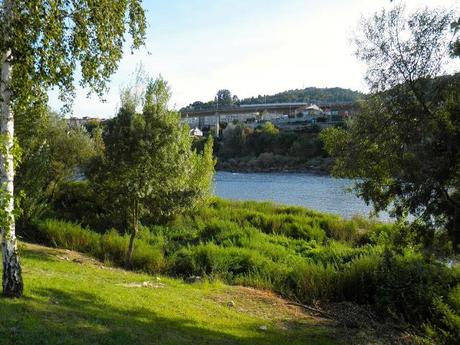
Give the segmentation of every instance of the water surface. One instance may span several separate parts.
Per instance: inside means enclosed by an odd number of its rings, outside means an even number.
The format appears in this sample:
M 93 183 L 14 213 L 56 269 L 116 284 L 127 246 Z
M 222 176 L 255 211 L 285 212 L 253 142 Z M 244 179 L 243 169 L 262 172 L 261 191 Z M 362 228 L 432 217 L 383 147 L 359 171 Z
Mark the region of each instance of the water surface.
M 218 171 L 215 176 L 214 187 L 214 194 L 223 198 L 238 200 L 247 200 L 270 201 L 282 204 L 302 206 L 324 212 L 337 214 L 349 218 L 354 215 L 368 216 L 372 208 L 346 189 L 353 187 L 353 181 L 346 179 L 336 179 L 329 176 L 305 173 L 235 173 Z M 379 218 L 383 220 L 389 220 L 389 215 L 380 213 Z

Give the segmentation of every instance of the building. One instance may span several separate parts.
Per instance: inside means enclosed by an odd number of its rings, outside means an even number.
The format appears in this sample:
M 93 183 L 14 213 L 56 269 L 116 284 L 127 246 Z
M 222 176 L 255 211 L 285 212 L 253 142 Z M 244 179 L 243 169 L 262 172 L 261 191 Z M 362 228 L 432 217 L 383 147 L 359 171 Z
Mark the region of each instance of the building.
M 314 104 L 310 104 L 310 105 L 301 107 L 296 109 L 295 112 L 295 116 L 297 120 L 302 120 L 310 122 L 315 122 L 318 118 L 323 117 L 325 116 L 325 112 L 318 106 Z
M 196 127 L 192 129 L 191 129 L 189 133 L 190 133 L 190 136 L 197 137 L 201 137 L 203 136 L 203 132 L 198 128 Z
M 100 123 L 104 121 L 105 121 L 105 119 L 90 117 L 84 117 L 80 118 L 74 117 L 72 117 L 67 120 L 68 125 L 73 128 L 79 127 L 79 126 L 83 127 L 84 126 L 90 122 L 95 123 Z

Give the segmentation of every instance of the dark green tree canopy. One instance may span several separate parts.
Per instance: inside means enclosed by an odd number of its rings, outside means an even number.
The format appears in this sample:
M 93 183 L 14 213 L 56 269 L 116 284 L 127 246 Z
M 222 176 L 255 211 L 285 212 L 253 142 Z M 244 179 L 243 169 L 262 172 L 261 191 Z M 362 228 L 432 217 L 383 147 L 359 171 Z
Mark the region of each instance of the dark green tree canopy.
M 228 107 L 233 105 L 233 100 L 231 92 L 227 89 L 222 89 L 218 91 L 216 95 L 216 102 L 219 107 Z

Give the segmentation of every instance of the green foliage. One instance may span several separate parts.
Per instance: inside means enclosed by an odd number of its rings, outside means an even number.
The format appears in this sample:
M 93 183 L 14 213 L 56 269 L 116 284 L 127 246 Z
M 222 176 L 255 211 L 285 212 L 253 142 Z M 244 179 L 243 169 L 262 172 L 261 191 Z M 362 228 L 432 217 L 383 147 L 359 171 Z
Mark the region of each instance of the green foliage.
M 363 22 L 360 34 L 357 38 L 357 56 L 368 64 L 367 80 L 373 92 L 361 103 L 361 111 L 348 124 L 347 129 L 332 128 L 322 132 L 321 136 L 329 153 L 335 159 L 334 176 L 357 178 L 356 191 L 366 202 L 372 202 L 376 210 L 390 209 L 401 221 L 410 213 L 419 220 L 417 226 L 423 235 L 422 241 L 430 243 L 436 232 L 446 230 L 456 247 L 460 242 L 460 191 L 458 143 L 460 139 L 460 74 L 438 77 L 447 58 L 450 13 L 427 9 L 417 11 L 407 17 L 401 7 L 397 6 L 388 12 L 384 11 Z
M 167 83 L 160 78 L 149 83 L 145 97 L 145 102 L 142 113 L 135 113 L 135 104 L 124 103 L 116 118 L 109 122 L 103 135 L 105 146 L 105 155 L 95 162 L 96 169 L 89 172 L 95 190 L 106 195 L 116 212 L 120 210 L 133 211 L 134 204 L 139 203 L 140 217 L 149 217 L 154 222 L 160 222 L 185 209 L 192 207 L 198 202 L 204 201 L 210 190 L 213 173 L 212 139 L 208 139 L 200 156 L 192 150 L 192 139 L 188 134 L 188 127 L 179 125 L 179 115 L 168 110 L 169 90 Z
M 223 133 L 223 138 L 218 147 L 216 153 L 219 160 L 219 168 L 226 170 L 235 170 L 252 171 L 256 170 L 269 171 L 273 169 L 307 169 L 313 166 L 320 169 L 328 170 L 327 163 L 323 167 L 322 164 L 327 160 L 322 141 L 319 138 L 317 131 L 313 130 L 307 130 L 302 132 L 284 131 L 280 131 L 270 122 L 266 122 L 255 130 L 240 123 L 227 126 Z M 312 159 L 318 159 L 318 162 L 313 162 Z
M 159 272 L 181 277 L 200 276 L 212 279 L 220 279 L 228 283 L 270 289 L 288 298 L 308 304 L 315 301 L 328 302 L 346 301 L 372 306 L 382 317 L 389 317 L 412 324 L 418 328 L 423 326 L 431 339 L 440 339 L 438 344 L 451 344 L 456 335 L 455 324 L 459 312 L 458 285 L 460 281 L 460 272 L 456 266 L 450 268 L 437 260 L 424 257 L 403 230 L 404 224 L 383 224 L 360 218 L 346 219 L 297 207 L 278 206 L 271 203 L 229 201 L 215 198 L 208 205 L 177 216 L 169 224 L 142 229 L 134 252 L 135 268 L 149 272 Z M 129 236 L 123 236 L 114 231 L 104 234 L 98 234 L 74 224 L 54 221 L 47 221 L 39 224 L 43 242 L 58 246 L 87 252 L 118 265 L 123 265 Z
M 115 229 L 104 234 L 98 234 L 77 224 L 62 221 L 52 220 L 44 220 L 37 224 L 37 228 L 40 238 L 50 244 L 62 248 L 88 253 L 101 260 L 122 267 L 125 263 L 126 252 L 129 244 L 129 235 L 121 236 Z M 141 235 L 139 240 L 132 254 L 132 268 L 136 270 L 142 270 L 148 273 L 159 273 L 164 272 L 166 266 L 161 246 L 161 242 L 157 243 L 155 238 L 148 235 Z
M 123 224 L 121 217 L 107 214 L 105 206 L 102 199 L 98 196 L 87 179 L 82 181 L 70 181 L 62 184 L 56 193 L 52 201 L 52 214 L 57 218 L 73 222 L 78 222 L 83 225 L 99 232 L 103 232 L 108 228 L 112 227 L 117 228 L 121 228 Z
M 228 107 L 233 105 L 233 100 L 232 95 L 230 91 L 226 89 L 222 89 L 217 92 L 215 101 L 218 106 L 221 107 Z
M 132 37 L 132 49 L 140 47 L 144 42 L 146 25 L 144 12 L 139 0 L 125 0 L 116 2 L 99 0 L 94 2 L 80 2 L 76 3 L 62 2 L 54 2 L 48 5 L 29 1 L 12 2 L 12 16 L 1 21 L 1 31 L 4 33 L 0 39 L 0 52 L 12 49 L 13 61 L 13 105 L 34 107 L 37 103 L 46 104 L 46 90 L 52 86 L 59 86 L 64 100 L 71 102 L 74 89 L 74 71 L 77 65 L 81 66 L 81 85 L 89 87 L 100 95 L 104 92 L 106 83 L 117 68 L 122 55 L 123 45 L 127 34 Z M 6 12 L 2 4 L 2 19 Z
M 126 231 L 130 231 L 132 235 L 129 251 L 131 253 L 134 239 L 141 219 L 144 224 L 156 224 L 161 223 L 178 213 L 195 207 L 207 199 L 211 187 L 214 164 L 212 153 L 212 138 L 208 139 L 201 155 L 192 149 L 193 140 L 189 135 L 189 128 L 180 124 L 179 115 L 167 109 L 170 94 L 169 87 L 163 79 L 159 78 L 148 83 L 143 99 L 139 98 L 133 89 L 125 90 L 122 95 L 122 106 L 116 117 L 108 122 L 103 133 L 104 152 L 94 160 L 87 172 L 92 188 L 101 199 L 109 215 L 121 221 L 118 227 Z M 136 112 L 139 100 L 143 101 L 142 113 Z
M 425 330 L 430 339 L 442 344 L 457 344 L 460 340 L 460 283 L 452 289 L 451 289 L 446 299 L 441 298 L 439 297 L 434 300 L 433 305 L 434 313 L 435 317 L 433 317 L 431 323 L 425 324 Z
M 50 206 L 63 184 L 69 179 L 74 178 L 77 173 L 83 169 L 96 152 L 94 142 L 89 136 L 85 129 L 79 127 L 75 128 L 68 127 L 66 120 L 50 112 L 45 116 L 41 118 L 40 126 L 31 138 L 24 137 L 28 132 L 19 131 L 19 141 L 23 143 L 22 149 L 23 153 L 21 163 L 18 167 L 15 179 L 15 186 L 17 197 L 20 201 L 21 212 L 18 221 L 19 228 L 24 231 L 29 224 L 50 211 Z

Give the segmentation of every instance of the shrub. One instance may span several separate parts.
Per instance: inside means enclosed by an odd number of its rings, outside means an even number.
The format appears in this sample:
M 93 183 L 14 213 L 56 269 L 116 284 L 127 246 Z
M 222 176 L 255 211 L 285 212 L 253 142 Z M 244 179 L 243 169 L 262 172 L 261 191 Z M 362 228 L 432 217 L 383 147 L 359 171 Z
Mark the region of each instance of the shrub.
M 375 301 L 377 310 L 384 314 L 396 315 L 411 323 L 420 324 L 432 316 L 431 309 L 433 304 L 439 297 L 444 298 L 448 296 L 450 288 L 459 280 L 453 273 L 453 271 L 443 264 L 424 257 L 420 254 L 410 249 L 406 249 L 402 254 L 396 254 L 388 249 L 384 252 L 378 274 L 378 283 L 375 295 Z

